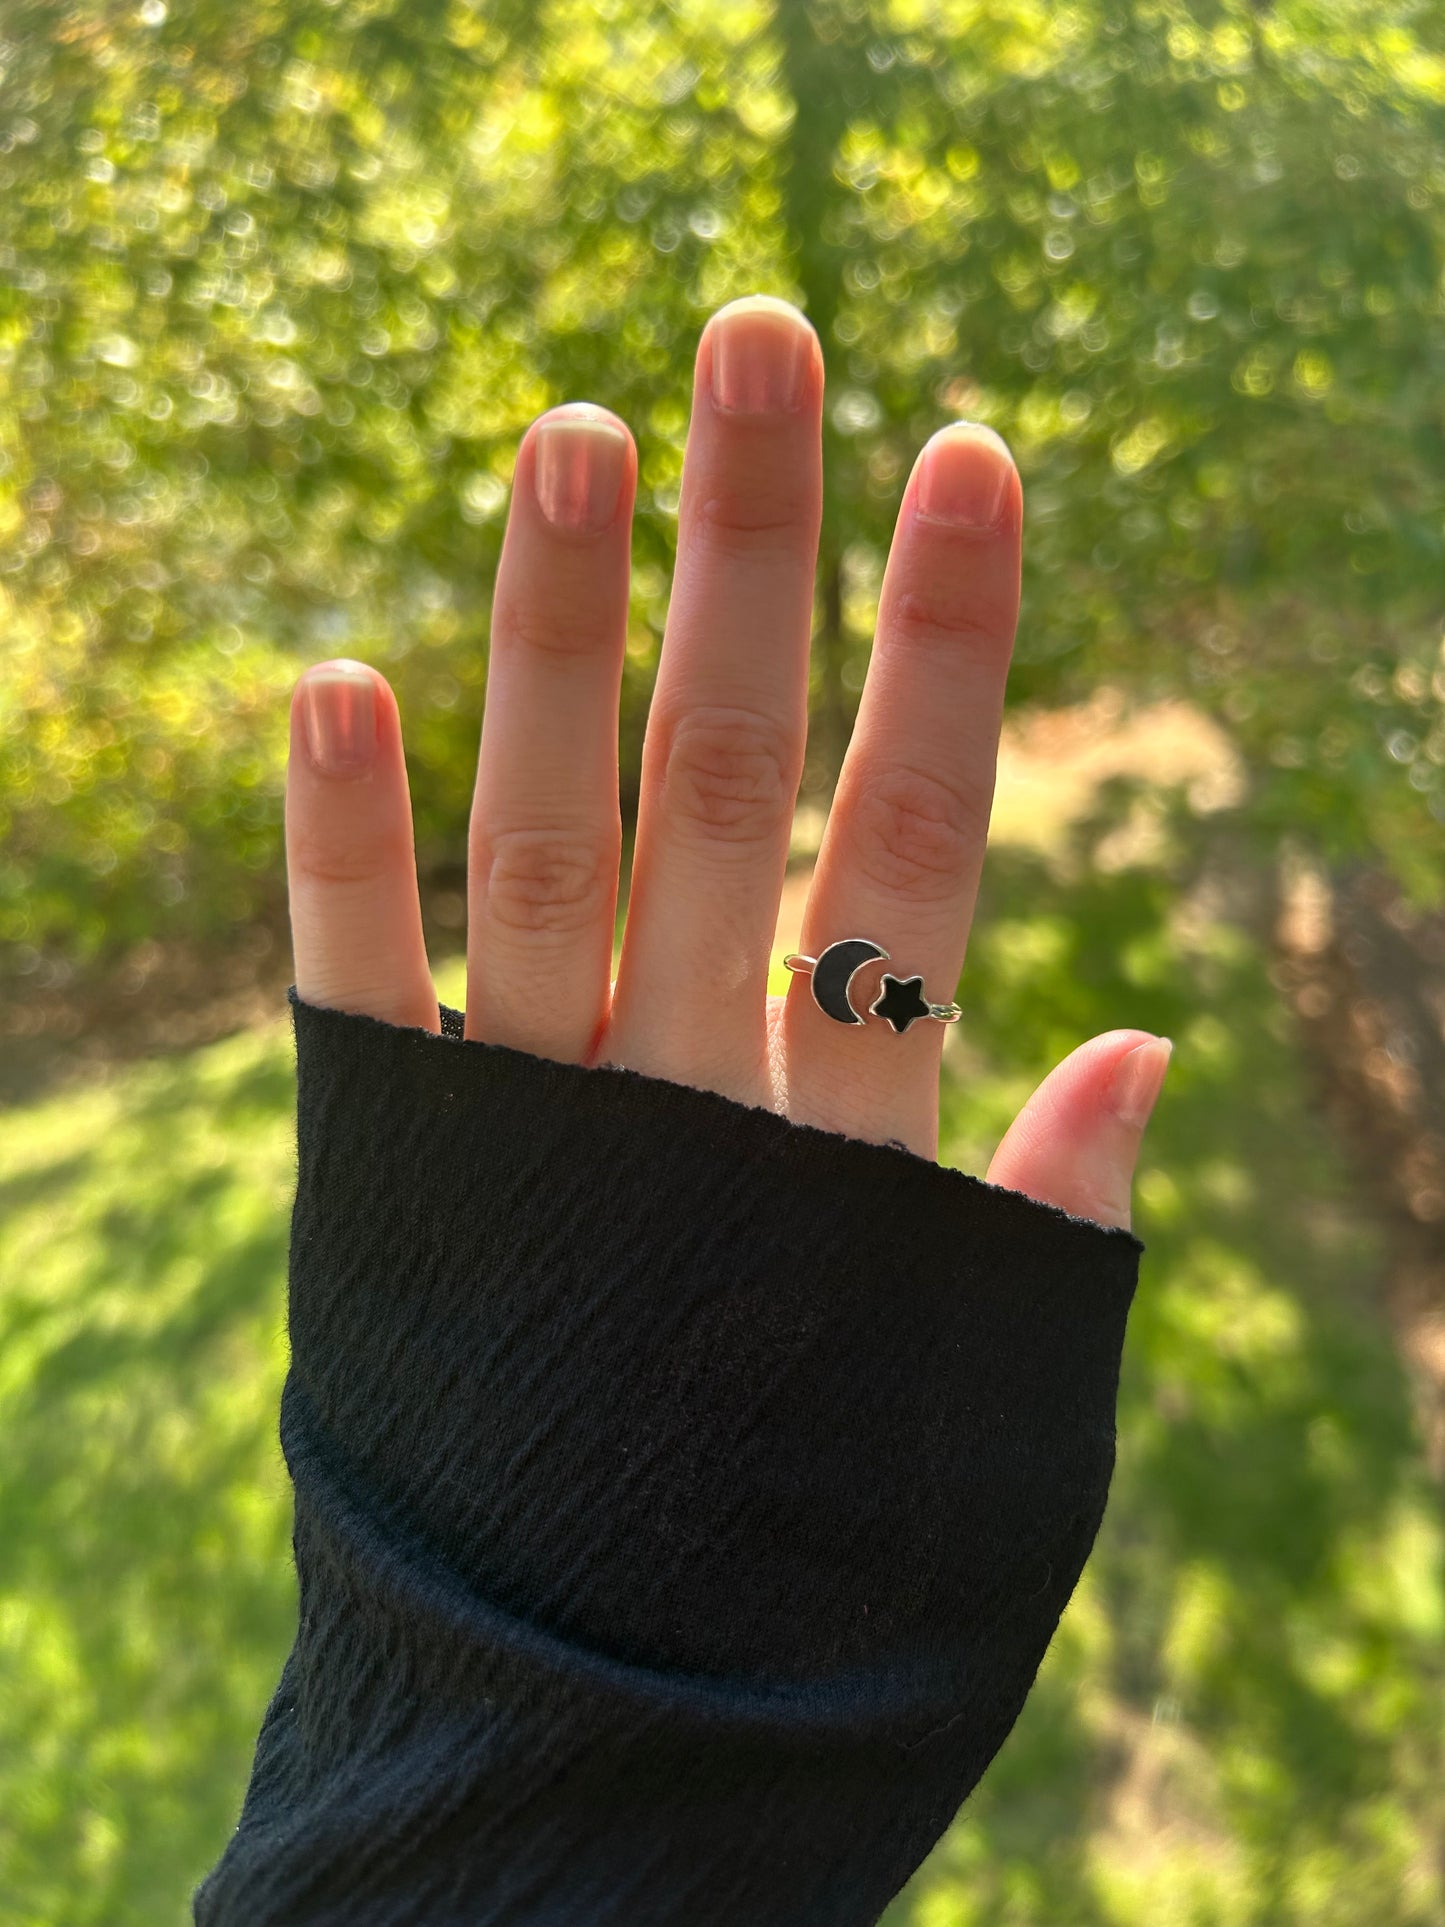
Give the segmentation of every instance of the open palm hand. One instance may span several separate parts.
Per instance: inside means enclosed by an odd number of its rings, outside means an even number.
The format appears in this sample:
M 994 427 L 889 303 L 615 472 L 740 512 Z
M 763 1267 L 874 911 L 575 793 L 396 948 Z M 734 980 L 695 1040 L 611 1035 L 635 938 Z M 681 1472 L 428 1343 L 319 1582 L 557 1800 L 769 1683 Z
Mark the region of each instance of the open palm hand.
M 806 318 L 784 302 L 755 296 L 720 309 L 702 333 L 681 494 L 676 573 L 643 754 L 641 800 L 623 947 L 614 984 L 612 958 L 621 853 L 617 745 L 637 461 L 627 426 L 602 407 L 568 403 L 533 422 L 520 446 L 495 596 L 479 770 L 470 826 L 466 1035 L 571 1063 L 609 1063 L 706 1089 L 844 1134 L 937 1156 L 941 1023 L 926 1015 L 895 1028 L 922 999 L 945 1008 L 963 965 L 987 839 L 1006 681 L 1018 611 L 1023 494 L 1011 456 L 992 430 L 955 423 L 929 440 L 908 481 L 889 557 L 868 677 L 818 857 L 799 948 L 809 958 L 856 937 L 888 957 L 842 956 L 827 1015 L 800 971 L 785 998 L 766 989 L 806 738 L 808 666 L 821 505 L 822 348 Z M 439 1011 L 423 940 L 399 716 L 386 680 L 361 663 L 329 662 L 302 676 L 293 705 L 286 830 L 297 992 L 307 1001 L 436 1031 Z M 1086 1041 L 1046 1078 L 1016 1117 L 989 1165 L 988 1180 L 1108 1225 L 1127 1225 L 1138 1144 L 1168 1062 L 1168 1042 L 1128 1028 Z M 884 1015 L 871 1014 L 885 972 L 922 986 L 890 992 Z

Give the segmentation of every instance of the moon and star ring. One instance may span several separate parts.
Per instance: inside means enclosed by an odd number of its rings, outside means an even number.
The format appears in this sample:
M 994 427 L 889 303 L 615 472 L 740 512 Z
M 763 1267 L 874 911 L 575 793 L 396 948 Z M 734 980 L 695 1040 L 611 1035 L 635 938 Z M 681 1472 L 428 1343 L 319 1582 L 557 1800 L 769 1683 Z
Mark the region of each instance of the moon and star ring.
M 825 1014 L 843 1024 L 860 1025 L 864 1023 L 849 994 L 854 974 L 869 962 L 889 958 L 890 953 L 866 939 L 845 939 L 829 945 L 816 959 L 794 953 L 784 957 L 784 965 L 789 971 L 810 975 L 813 999 Z M 882 1017 L 901 1035 L 917 1019 L 931 1017 L 946 1024 L 958 1021 L 963 1013 L 959 1005 L 930 1003 L 922 994 L 922 976 L 901 979 L 885 971 L 879 993 L 867 1008 Z

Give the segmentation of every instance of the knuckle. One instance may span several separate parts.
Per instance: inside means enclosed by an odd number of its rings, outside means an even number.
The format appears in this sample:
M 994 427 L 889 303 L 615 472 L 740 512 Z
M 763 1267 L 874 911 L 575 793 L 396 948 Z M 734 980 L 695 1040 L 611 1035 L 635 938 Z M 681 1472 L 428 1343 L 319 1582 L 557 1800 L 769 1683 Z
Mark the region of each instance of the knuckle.
M 1012 645 L 1011 627 L 1000 611 L 990 605 L 964 583 L 951 590 L 941 585 L 929 590 L 911 589 L 901 593 L 892 612 L 891 630 L 903 643 L 961 645 L 977 651 L 1007 655 Z
M 805 490 L 781 492 L 775 484 L 756 478 L 719 487 L 699 501 L 695 512 L 696 528 L 708 547 L 725 555 L 792 554 L 806 546 L 811 534 L 811 516 Z
M 289 867 L 294 879 L 314 885 L 345 888 L 370 886 L 393 874 L 404 874 L 407 863 L 413 859 L 409 839 L 381 834 L 339 834 L 334 830 L 293 829 L 289 839 Z
M 896 768 L 864 786 L 852 813 L 851 840 L 857 865 L 867 880 L 889 894 L 922 903 L 944 902 L 956 896 L 979 849 L 991 802 L 991 793 L 965 779 L 950 783 L 918 771 Z
M 519 650 L 569 660 L 594 654 L 598 627 L 598 598 L 569 592 L 554 581 L 547 594 L 496 600 L 494 604 L 492 627 L 494 637 Z
M 609 901 L 617 880 L 620 853 L 615 838 L 589 837 L 580 832 L 530 828 L 507 831 L 491 838 L 484 855 L 485 899 L 489 912 L 502 925 L 529 934 L 571 934 L 591 926 L 598 917 L 610 916 Z
M 666 805 L 679 821 L 713 841 L 754 847 L 788 834 L 801 770 L 801 753 L 786 730 L 763 716 L 740 709 L 704 708 L 682 715 L 672 731 L 665 762 L 664 791 Z

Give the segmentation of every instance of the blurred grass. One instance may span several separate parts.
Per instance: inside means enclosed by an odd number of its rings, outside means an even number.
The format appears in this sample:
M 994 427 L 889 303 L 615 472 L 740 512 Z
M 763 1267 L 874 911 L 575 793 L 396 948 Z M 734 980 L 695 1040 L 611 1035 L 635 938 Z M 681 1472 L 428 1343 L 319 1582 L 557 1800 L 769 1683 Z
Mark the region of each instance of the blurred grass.
M 889 1927 L 1267 1927 L 1423 1927 L 1440 1921 L 1442 1579 L 1438 1498 L 1422 1472 L 1401 1370 L 1368 1296 L 1384 1257 L 1321 1126 L 1257 946 L 1230 925 L 1180 917 L 1181 891 L 1166 862 L 1109 873 L 1085 864 L 1072 884 L 1026 849 L 993 852 L 964 986 L 969 1018 L 948 1035 L 943 1157 L 978 1171 L 1038 1075 L 1088 1033 L 1129 1022 L 1172 1033 L 1178 1050 L 1138 1183 L 1138 1227 L 1148 1246 L 1125 1354 L 1117 1481 L 1098 1549 L 1016 1729 L 979 1792 L 888 1917 Z M 234 1826 L 258 1726 L 294 1629 L 288 1492 L 274 1432 L 284 1360 L 284 1257 L 292 1166 L 290 1034 L 283 1022 L 0 1116 L 0 1422 L 6 1442 L 0 1488 L 0 1917 L 8 1927 L 163 1927 L 186 1920 L 188 1893 Z M 461 1001 L 456 968 L 441 975 L 443 997 Z

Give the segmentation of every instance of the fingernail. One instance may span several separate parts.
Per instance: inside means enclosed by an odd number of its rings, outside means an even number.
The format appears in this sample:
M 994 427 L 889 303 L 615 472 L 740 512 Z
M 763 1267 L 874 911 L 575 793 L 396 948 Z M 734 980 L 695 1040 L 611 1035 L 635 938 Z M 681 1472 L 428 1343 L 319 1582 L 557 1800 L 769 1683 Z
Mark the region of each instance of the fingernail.
M 627 439 L 615 424 L 586 417 L 560 416 L 541 423 L 536 436 L 535 485 L 538 502 L 546 519 L 555 527 L 579 533 L 598 533 L 611 522 L 619 501 Z
M 1147 1124 L 1158 1097 L 1172 1054 L 1172 1040 L 1166 1037 L 1155 1037 L 1127 1052 L 1116 1065 L 1110 1087 L 1109 1102 L 1116 1114 L 1135 1129 L 1142 1130 Z
M 713 398 L 717 407 L 727 412 L 756 414 L 791 410 L 801 402 L 811 351 L 812 328 L 796 307 L 771 297 L 757 296 L 722 308 L 711 322 L 711 377 Z
M 357 775 L 371 764 L 376 746 L 375 684 L 362 664 L 339 659 L 308 672 L 301 685 L 303 723 L 309 756 L 317 769 L 327 776 Z
M 982 424 L 954 425 L 934 435 L 921 454 L 916 499 L 916 513 L 932 522 L 984 532 L 999 525 L 1014 466 L 1009 451 L 1001 437 Z

